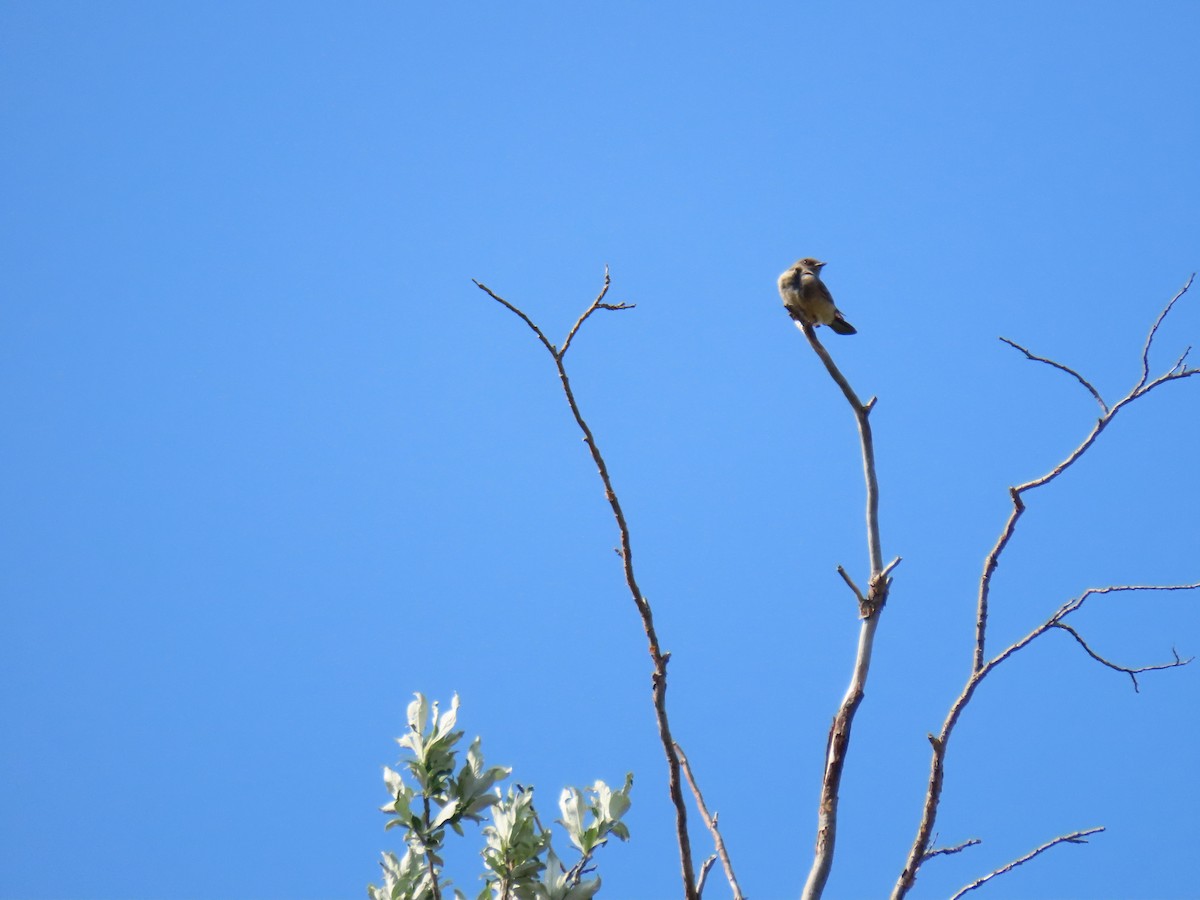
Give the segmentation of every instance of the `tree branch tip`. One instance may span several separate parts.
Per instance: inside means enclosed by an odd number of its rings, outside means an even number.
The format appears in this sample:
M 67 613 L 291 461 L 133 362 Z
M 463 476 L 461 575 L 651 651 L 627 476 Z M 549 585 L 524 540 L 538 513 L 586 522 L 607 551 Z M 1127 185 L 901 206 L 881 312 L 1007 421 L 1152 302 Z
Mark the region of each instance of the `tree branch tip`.
M 866 604 L 866 599 L 858 587 L 842 565 L 837 565 L 837 572 L 854 594 L 860 606 Z
M 921 861 L 923 863 L 935 857 L 942 855 L 949 855 L 956 854 L 972 847 L 982 845 L 982 840 L 978 838 L 972 838 L 955 845 L 948 847 L 936 847 L 926 851 Z
M 862 408 L 864 414 L 869 414 L 872 410 L 876 404 L 878 399 L 877 396 L 872 396 Z

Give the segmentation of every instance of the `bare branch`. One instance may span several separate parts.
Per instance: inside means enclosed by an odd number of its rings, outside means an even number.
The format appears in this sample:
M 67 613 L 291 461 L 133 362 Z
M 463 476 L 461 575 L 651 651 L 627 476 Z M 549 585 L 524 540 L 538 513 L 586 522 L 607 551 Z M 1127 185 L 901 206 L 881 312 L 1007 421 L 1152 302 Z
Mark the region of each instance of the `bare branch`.
M 638 612 L 647 641 L 652 664 L 652 694 L 658 730 L 668 765 L 668 788 L 676 819 L 676 830 L 685 900 L 699 900 L 687 825 L 686 805 L 682 790 L 680 764 L 670 730 L 666 706 L 667 668 L 671 653 L 662 651 L 654 625 L 652 611 L 636 580 L 630 531 L 606 465 L 592 431 L 583 417 L 571 386 L 563 361 L 568 346 L 589 316 L 597 309 L 626 309 L 626 304 L 604 304 L 610 281 L 606 266 L 604 285 L 596 298 L 571 329 L 562 349 L 558 350 L 548 341 L 543 332 L 524 312 L 477 281 L 477 286 L 524 321 L 534 332 L 553 357 L 567 403 L 595 463 L 620 534 L 620 551 L 627 586 Z
M 1192 284 L 1194 274 L 1161 312 L 1150 331 L 1142 355 L 1143 375 L 1129 393 L 1105 412 L 1082 442 L 1060 463 L 1041 477 L 1009 489 L 1013 509 L 997 542 L 985 559 L 978 597 L 974 667 L 977 671 L 984 663 L 987 617 L 992 576 L 1025 508 L 1022 495 L 1027 492 L 1045 486 L 1063 473 L 1087 451 L 1122 408 L 1165 382 L 1189 377 L 1200 372 L 1197 368 L 1181 368 L 1186 351 L 1171 369 L 1148 383 L 1148 358 L 1153 339 L 1166 315 Z M 1075 374 L 1072 370 L 1051 361 L 1042 359 L 1042 361 Z
M 992 577 L 1026 507 L 1022 494 L 1046 485 L 1062 474 L 1086 452 L 1122 408 L 1164 383 L 1197 374 L 1200 370 L 1185 367 L 1186 351 L 1167 372 L 1149 382 L 1149 352 L 1158 329 L 1168 312 L 1192 284 L 1194 275 L 1160 313 L 1149 333 L 1142 355 L 1143 375 L 1133 388 L 1102 415 L 1082 442 L 1055 467 L 1040 477 L 1009 489 L 1013 507 L 999 538 L 985 559 L 979 589 L 972 671 L 961 693 L 952 704 L 938 737 L 930 736 L 933 751 L 928 785 L 920 823 L 904 867 L 893 890 L 892 900 L 901 900 L 911 888 L 926 854 L 937 814 L 943 782 L 945 757 L 950 736 L 959 717 L 983 679 L 999 664 L 1059 623 L 1063 617 L 1079 608 L 1091 595 L 1123 590 L 1136 590 L 1136 586 L 1116 586 L 1090 590 L 1066 604 L 1035 629 L 986 663 L 986 630 Z M 1190 585 L 1152 587 L 1159 590 L 1191 589 Z M 1042 361 L 1078 375 L 1064 366 L 1039 358 Z
M 711 866 L 712 861 L 719 857 L 721 861 L 735 900 L 745 900 L 737 880 L 732 865 L 717 823 L 717 814 L 710 815 L 702 794 L 694 778 L 689 762 L 681 747 L 676 742 L 675 749 L 680 761 L 684 775 L 694 795 L 698 809 L 713 838 L 716 851 L 716 855 L 710 859 L 708 865 Z M 702 890 L 703 874 L 702 875 L 698 892 Z
M 635 308 L 636 304 L 621 303 L 617 304 L 610 304 L 603 302 L 611 284 L 609 269 L 606 264 L 603 287 L 594 301 L 579 318 L 570 330 L 558 354 L 559 359 L 565 355 L 573 339 L 585 321 L 598 309 L 617 311 Z
M 1141 388 L 1146 382 L 1149 376 L 1149 355 L 1153 341 L 1160 326 L 1175 304 L 1190 288 L 1195 277 L 1193 272 L 1183 287 L 1172 298 L 1158 316 L 1148 334 L 1142 351 L 1142 375 L 1136 388 Z M 1182 364 L 1182 356 L 1177 366 Z M 1185 350 L 1184 357 L 1188 354 Z
M 843 566 L 839 565 L 836 570 L 854 594 L 861 609 L 866 603 L 866 599 L 858 587 Z
M 540 328 L 532 321 L 528 315 L 505 299 L 497 295 L 489 288 L 477 280 L 472 279 L 473 283 L 495 300 L 515 314 L 527 324 L 552 356 L 558 359 L 558 353 L 555 347 L 546 337 Z
M 885 566 L 880 575 L 885 578 L 890 577 L 890 573 L 902 562 L 903 557 L 898 556 Z
M 1015 641 L 970 675 L 962 691 L 952 704 L 938 736 L 928 735 L 933 750 L 929 780 L 920 825 L 908 858 L 891 896 L 893 900 L 899 900 L 905 896 L 915 882 L 917 871 L 928 856 L 925 850 L 930 842 L 940 800 L 948 741 L 958 720 L 980 683 L 1003 662 L 1055 627 L 1063 627 L 1060 620 L 1078 610 L 1091 596 L 1130 591 L 1175 591 L 1200 589 L 1200 582 L 1190 584 L 1166 585 L 1122 585 L 1091 588 L 1062 605 L 1048 618 L 1023 637 Z M 1146 668 L 1173 668 L 1173 665 Z
M 891 581 L 887 574 L 899 563 L 899 557 L 884 569 L 878 518 L 879 493 L 875 462 L 873 439 L 869 416 L 876 403 L 874 396 L 864 405 L 818 338 L 812 325 L 797 323 L 829 374 L 849 402 L 858 427 L 866 487 L 866 525 L 870 573 L 867 595 L 863 595 L 842 567 L 838 571 L 859 599 L 860 632 L 850 684 L 835 716 L 829 733 L 819 807 L 817 836 L 813 862 L 802 896 L 806 900 L 815 900 L 822 895 L 832 867 L 836 843 L 840 784 L 848 751 L 854 717 L 864 695 L 876 630 L 889 592 Z
M 1108 413 L 1108 407 L 1098 392 L 1091 383 L 1076 371 L 1068 366 L 1046 358 L 1035 355 L 1019 344 L 1002 336 L 998 339 L 1011 346 L 1024 354 L 1029 360 L 1044 363 L 1067 373 L 1073 376 L 1089 391 L 1100 406 L 1103 412 Z
M 1064 604 L 1050 621 L 1056 621 L 1081 608 L 1088 599 L 1093 596 L 1122 592 L 1145 591 L 1175 591 L 1200 590 L 1200 582 L 1188 584 L 1158 585 L 1113 585 L 1097 588 L 1089 588 L 1078 597 L 1071 600 Z
M 1004 874 L 1033 859 L 1040 854 L 1061 843 L 1083 844 L 1088 842 L 1085 838 L 1090 835 L 1105 831 L 1105 827 L 1095 827 L 1055 838 L 1020 858 L 1011 862 L 966 886 L 956 893 L 950 900 L 957 900 L 967 893 L 981 886 L 995 877 Z
M 1061 622 L 1054 622 L 1053 627 L 1063 630 L 1070 634 L 1090 657 L 1103 665 L 1112 669 L 1129 675 L 1132 681 L 1135 692 L 1141 692 L 1136 675 L 1149 671 L 1156 671 L 1188 665 L 1194 658 L 1181 659 L 1173 647 L 1172 652 L 1175 660 L 1170 663 L 1131 668 L 1114 663 L 1097 654 L 1074 628 Z
M 801 330 L 835 382 L 846 397 L 851 406 L 856 412 L 864 408 L 862 403 L 848 381 L 835 364 L 827 350 L 816 336 L 814 326 L 810 324 L 797 321 L 794 325 Z M 871 397 L 866 407 L 873 407 L 877 398 Z
M 968 848 L 982 844 L 981 839 L 973 838 L 956 845 L 944 848 L 935 848 L 927 851 L 924 856 L 923 862 L 940 855 L 949 855 L 958 853 Z
M 697 896 L 701 897 L 706 884 L 707 878 L 712 868 L 716 863 L 718 858 L 716 854 L 712 854 L 702 863 L 699 872 L 697 879 Z

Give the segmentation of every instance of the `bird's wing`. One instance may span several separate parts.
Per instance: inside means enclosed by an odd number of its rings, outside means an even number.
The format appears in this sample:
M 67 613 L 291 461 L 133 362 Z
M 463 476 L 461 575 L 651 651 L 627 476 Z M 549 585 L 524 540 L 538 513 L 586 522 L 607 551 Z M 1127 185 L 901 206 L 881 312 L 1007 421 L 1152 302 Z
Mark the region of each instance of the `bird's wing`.
M 804 292 L 807 297 L 811 299 L 820 300 L 833 304 L 833 300 L 831 294 L 827 288 L 816 274 L 807 271 L 802 277 L 802 283 Z

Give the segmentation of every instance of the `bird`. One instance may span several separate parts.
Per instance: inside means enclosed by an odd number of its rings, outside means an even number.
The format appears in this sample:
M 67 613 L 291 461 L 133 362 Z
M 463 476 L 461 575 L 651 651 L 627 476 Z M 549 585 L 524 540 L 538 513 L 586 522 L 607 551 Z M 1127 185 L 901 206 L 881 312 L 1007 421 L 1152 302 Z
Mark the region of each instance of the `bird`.
M 778 285 L 785 309 L 793 319 L 802 324 L 827 325 L 835 332 L 842 335 L 856 334 L 857 330 L 848 322 L 837 308 L 829 291 L 820 279 L 820 270 L 827 264 L 810 256 L 800 260 L 779 276 Z

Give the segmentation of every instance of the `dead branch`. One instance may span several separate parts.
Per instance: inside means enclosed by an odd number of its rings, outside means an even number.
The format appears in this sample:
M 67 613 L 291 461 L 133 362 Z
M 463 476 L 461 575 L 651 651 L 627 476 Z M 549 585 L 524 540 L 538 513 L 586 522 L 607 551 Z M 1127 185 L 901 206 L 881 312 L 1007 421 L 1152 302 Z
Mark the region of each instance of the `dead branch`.
M 1141 356 L 1142 375 L 1132 389 L 1111 407 L 1107 407 L 1089 382 L 1067 367 L 1031 354 L 1011 341 L 1006 341 L 1031 358 L 1048 363 L 1079 378 L 1106 410 L 1083 441 L 1056 466 L 1040 477 L 1009 489 L 1013 508 L 997 542 L 986 557 L 980 581 L 972 671 L 962 691 L 952 704 L 939 736 L 929 736 L 933 749 L 929 779 L 920 823 L 904 867 L 893 890 L 892 900 L 903 898 L 914 884 L 919 868 L 925 857 L 936 818 L 944 776 L 944 764 L 949 738 L 959 717 L 980 683 L 995 667 L 1052 628 L 1059 627 L 1062 618 L 1078 609 L 1093 594 L 1132 590 L 1188 590 L 1200 585 L 1142 586 L 1114 586 L 1090 590 L 1065 604 L 1043 623 L 985 663 L 987 616 L 992 577 L 1025 509 L 1023 494 L 1048 484 L 1061 475 L 1083 455 L 1122 409 L 1160 385 L 1200 373 L 1200 369 L 1185 366 L 1186 350 L 1171 368 L 1153 380 L 1149 379 L 1149 356 L 1154 338 L 1167 314 L 1192 285 L 1194 274 L 1164 308 L 1149 331 Z M 1174 663 L 1156 668 L 1172 668 Z
M 702 896 L 704 888 L 706 884 L 707 878 L 712 868 L 718 860 L 717 854 L 713 853 L 701 865 L 697 879 L 697 892 L 698 896 Z
M 1172 647 L 1172 652 L 1175 661 L 1169 663 L 1143 666 L 1135 668 L 1127 667 L 1113 662 L 1103 657 L 1094 651 L 1074 628 L 1061 622 L 1054 622 L 1053 627 L 1063 630 L 1072 636 L 1090 657 L 1103 665 L 1116 671 L 1126 673 L 1131 679 L 1135 692 L 1141 692 L 1136 675 L 1144 672 L 1161 670 L 1183 666 L 1193 661 L 1194 657 L 1182 659 Z
M 817 337 L 812 324 L 797 323 L 831 377 L 841 390 L 850 405 L 858 426 L 866 487 L 866 524 L 870 574 L 865 597 L 843 568 L 839 567 L 840 573 L 859 601 L 860 632 L 850 684 L 834 718 L 829 735 L 821 790 L 814 860 L 802 894 L 803 900 L 815 900 L 822 895 L 832 867 L 836 842 L 840 784 L 846 760 L 854 717 L 864 695 L 876 629 L 891 586 L 890 572 L 899 562 L 899 558 L 885 567 L 883 563 L 878 518 L 879 494 L 872 433 L 868 417 L 877 399 L 873 397 L 863 404 Z
M 681 763 L 683 773 L 694 795 L 698 809 L 713 838 L 716 854 L 706 863 L 709 868 L 719 856 L 735 900 L 745 900 L 736 878 L 729 856 L 717 823 L 717 814 L 710 815 L 702 794 L 695 780 L 687 758 L 680 746 L 676 743 L 675 748 Z M 702 893 L 705 870 L 702 874 L 698 887 L 698 893 Z
M 611 304 L 604 302 L 610 287 L 610 274 L 606 265 L 603 286 L 598 295 L 570 329 L 561 349 L 556 348 L 527 314 L 478 281 L 473 281 L 479 288 L 526 323 L 553 358 L 567 403 L 588 447 L 601 479 L 620 533 L 620 550 L 626 583 L 642 623 L 652 663 L 652 694 L 658 731 L 668 765 L 668 788 L 676 819 L 676 828 L 685 900 L 699 900 L 687 826 L 687 816 L 680 775 L 680 762 L 670 730 L 666 706 L 667 670 L 670 653 L 662 651 L 654 626 L 651 606 L 639 587 L 635 575 L 630 531 L 606 465 L 592 431 L 583 417 L 571 386 L 564 364 L 564 357 L 572 341 L 588 318 L 598 310 L 622 310 L 632 308 L 630 304 Z
M 944 848 L 934 848 L 927 851 L 924 856 L 923 862 L 935 857 L 942 855 L 950 855 L 958 853 L 968 848 L 982 844 L 981 839 L 973 838 L 956 845 Z
M 1194 279 L 1194 274 L 1163 309 L 1150 330 L 1141 356 L 1143 374 L 1128 394 L 1109 409 L 1093 388 L 1093 393 L 1106 410 L 1084 440 L 1060 463 L 1041 477 L 1009 489 L 1013 505 L 1013 510 L 996 544 L 986 558 L 981 578 L 978 603 L 974 667 L 977 671 L 982 666 L 985 653 L 986 625 L 992 576 L 1025 508 L 1023 496 L 1026 492 L 1045 486 L 1062 474 L 1082 456 L 1123 408 L 1166 382 L 1185 378 L 1200 373 L 1200 369 L 1185 367 L 1186 351 L 1168 371 L 1149 382 L 1149 355 L 1154 337 L 1167 314 L 1190 287 Z M 1066 367 L 1056 363 L 1049 363 L 1063 370 L 1076 374 Z M 1039 360 L 1011 341 L 1005 341 Z M 1087 387 L 1091 385 L 1080 376 L 1076 375 Z
M 1013 347 L 1023 353 L 1029 360 L 1043 363 L 1072 375 L 1081 385 L 1087 389 L 1096 400 L 1105 414 L 1110 409 L 1092 384 L 1075 370 L 1065 365 L 1049 359 L 1035 355 L 1019 344 L 1005 337 L 999 337 L 1001 341 Z
M 959 890 L 950 900 L 957 900 L 970 891 L 976 889 L 995 877 L 1004 874 L 1029 861 L 1044 852 L 1061 843 L 1073 843 L 1078 844 L 1089 843 L 1085 838 L 1090 835 L 1105 831 L 1105 827 L 1095 827 L 1055 838 L 1032 851 L 1024 856 L 1005 865 Z

